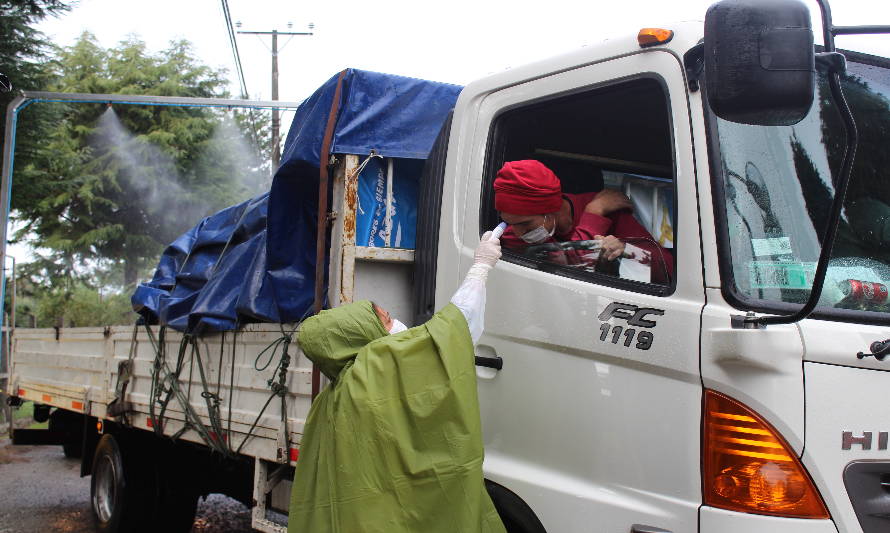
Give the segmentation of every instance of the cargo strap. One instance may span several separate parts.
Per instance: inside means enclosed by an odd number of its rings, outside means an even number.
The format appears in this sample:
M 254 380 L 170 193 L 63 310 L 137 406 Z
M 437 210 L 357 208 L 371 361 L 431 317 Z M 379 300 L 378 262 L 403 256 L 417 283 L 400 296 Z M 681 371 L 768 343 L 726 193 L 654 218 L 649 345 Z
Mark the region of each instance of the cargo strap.
M 211 409 L 208 413 L 211 423 L 211 429 L 205 426 L 189 401 L 191 376 L 189 380 L 189 391 L 184 393 L 180 387 L 179 378 L 184 367 L 185 357 L 189 347 L 192 347 L 191 354 L 190 369 L 197 358 L 199 366 L 203 374 L 203 367 L 195 338 L 186 334 L 180 343 L 175 367 L 171 369 L 166 358 L 166 344 L 165 340 L 166 328 L 161 326 L 157 340 L 147 324 L 145 328 L 155 352 L 155 357 L 152 369 L 152 391 L 149 403 L 150 418 L 154 432 L 163 437 L 164 416 L 168 404 L 173 397 L 177 399 L 185 418 L 183 427 L 170 437 L 175 440 L 189 430 L 194 430 L 211 449 L 219 452 L 226 456 L 230 456 L 231 452 L 223 437 L 218 412 Z M 202 381 L 203 393 L 208 393 L 206 379 Z M 210 398 L 205 397 L 209 407 L 213 405 Z M 160 412 L 156 413 L 156 405 L 160 405 Z
M 115 389 L 115 396 L 112 401 L 108 404 L 105 415 L 113 417 L 120 423 L 125 426 L 130 426 L 131 423 L 127 414 L 133 410 L 132 402 L 126 402 L 126 396 L 128 385 L 134 374 L 134 361 L 138 346 L 138 324 L 134 324 L 130 348 L 127 360 L 121 361 L 118 365 L 118 372 L 117 381 Z
M 159 436 L 164 436 L 164 419 L 169 402 L 175 397 L 184 416 L 183 427 L 169 437 L 175 440 L 190 430 L 194 430 L 211 449 L 229 457 L 240 453 L 253 434 L 267 408 L 277 396 L 280 400 L 281 420 L 277 440 L 279 462 L 287 463 L 290 441 L 287 420 L 287 372 L 291 362 L 290 347 L 299 322 L 289 331 L 285 330 L 284 325 L 280 325 L 282 335 L 259 353 L 254 363 L 255 370 L 262 372 L 268 369 L 280 352 L 273 376 L 267 380 L 271 393 L 238 447 L 233 451 L 231 442 L 232 410 L 232 394 L 234 387 L 235 353 L 237 333 L 232 335 L 231 366 L 228 390 L 228 413 L 227 428 L 223 430 L 223 418 L 220 408 L 222 401 L 222 360 L 225 353 L 225 332 L 220 342 L 219 367 L 217 373 L 216 391 L 212 392 L 205 368 L 205 358 L 202 354 L 198 338 L 185 334 L 180 343 L 175 363 L 172 367 L 167 358 L 166 326 L 160 327 L 157 338 L 149 325 L 144 326 L 155 354 L 151 372 L 152 380 L 149 407 L 149 416 L 153 430 Z M 199 415 L 190 402 L 193 371 L 197 365 L 201 388 L 201 396 L 205 402 L 210 423 L 209 427 L 203 424 Z M 180 380 L 186 365 L 186 357 L 189 365 L 188 386 L 183 392 Z M 131 344 L 131 358 L 136 351 L 136 333 Z
M 267 407 L 276 396 L 280 398 L 280 407 L 281 419 L 277 439 L 277 460 L 282 463 L 286 463 L 289 459 L 290 438 L 287 423 L 287 413 L 286 396 L 288 391 L 286 382 L 287 378 L 287 373 L 291 360 L 289 349 L 294 334 L 299 326 L 299 322 L 291 331 L 286 332 L 283 325 L 280 325 L 282 336 L 274 341 L 257 355 L 254 364 L 255 370 L 262 372 L 270 366 L 279 348 L 282 350 L 276 370 L 277 382 L 274 375 L 267 382 L 272 392 L 257 416 L 235 453 L 239 453 L 251 436 Z M 268 360 L 260 366 L 260 359 L 269 351 Z
M 343 82 L 347 71 L 343 70 L 339 74 L 322 142 L 319 164 L 319 186 L 316 249 L 316 266 L 315 279 L 314 310 L 316 314 L 322 310 L 324 303 L 324 268 L 326 264 L 325 258 L 327 249 L 328 225 L 330 220 L 328 216 L 329 192 L 329 169 L 331 154 L 331 146 L 340 104 Z M 320 373 L 317 367 L 313 364 L 311 382 L 313 400 L 320 390 Z

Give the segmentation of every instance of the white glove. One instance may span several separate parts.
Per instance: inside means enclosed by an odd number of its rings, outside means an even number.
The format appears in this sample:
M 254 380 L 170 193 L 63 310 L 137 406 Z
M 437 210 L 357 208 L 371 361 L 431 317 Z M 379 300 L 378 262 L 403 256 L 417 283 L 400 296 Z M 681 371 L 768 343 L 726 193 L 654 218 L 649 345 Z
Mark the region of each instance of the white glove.
M 484 283 L 486 281 L 488 272 L 497 262 L 501 256 L 501 246 L 498 238 L 491 239 L 492 232 L 488 231 L 482 236 L 481 240 L 474 253 L 474 262 L 467 274 L 465 280 L 475 279 Z
M 501 247 L 499 239 L 507 225 L 503 222 L 495 229 L 496 237 L 491 230 L 482 235 L 481 241 L 474 252 L 474 263 L 470 268 L 463 282 L 450 301 L 458 307 L 466 319 L 474 346 L 478 342 L 484 329 L 484 317 L 486 296 L 485 283 L 489 272 L 501 256 Z
M 474 265 L 486 265 L 489 269 L 495 265 L 501 256 L 501 247 L 499 239 L 491 239 L 492 232 L 488 231 L 482 236 L 481 240 L 474 253 Z

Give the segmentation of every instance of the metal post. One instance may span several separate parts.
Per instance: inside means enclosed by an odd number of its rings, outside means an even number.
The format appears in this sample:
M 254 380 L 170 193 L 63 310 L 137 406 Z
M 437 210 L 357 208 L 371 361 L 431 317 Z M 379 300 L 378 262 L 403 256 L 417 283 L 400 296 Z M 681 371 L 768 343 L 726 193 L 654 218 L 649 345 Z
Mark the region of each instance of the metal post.
M 280 121 L 278 109 L 272 109 L 272 116 L 272 173 L 276 171 L 280 162 L 280 143 L 279 139 Z M 272 101 L 278 100 L 278 81 L 279 77 L 278 68 L 278 34 L 277 30 L 272 30 Z
M 0 213 L 2 213 L 2 223 L 0 223 L 0 265 L 5 266 L 8 219 L 11 195 L 10 188 L 13 163 L 16 120 L 15 120 L 17 112 L 26 105 L 24 93 L 10 102 L 6 118 L 2 173 L 0 177 Z M 0 354 L 0 399 L 3 399 L 7 384 L 9 354 L 7 349 L 4 353 Z M 5 301 L 5 268 L 3 268 L 0 277 L 0 302 Z M 0 313 L 0 331 L 3 331 L 3 313 Z
M 11 298 L 10 321 L 10 328 L 14 331 L 16 327 L 16 303 L 17 289 L 16 266 L 16 258 L 11 256 L 12 264 L 11 273 L 12 277 L 11 284 Z
M 280 32 L 276 30 L 270 31 L 238 31 L 237 34 L 268 35 L 272 35 L 272 100 L 277 102 L 279 93 L 278 88 L 279 71 L 278 68 L 278 35 L 301 36 L 312 36 L 313 32 Z M 272 137 L 271 144 L 272 152 L 271 157 L 273 169 L 273 173 L 277 170 L 280 160 L 280 121 L 278 109 L 272 108 Z

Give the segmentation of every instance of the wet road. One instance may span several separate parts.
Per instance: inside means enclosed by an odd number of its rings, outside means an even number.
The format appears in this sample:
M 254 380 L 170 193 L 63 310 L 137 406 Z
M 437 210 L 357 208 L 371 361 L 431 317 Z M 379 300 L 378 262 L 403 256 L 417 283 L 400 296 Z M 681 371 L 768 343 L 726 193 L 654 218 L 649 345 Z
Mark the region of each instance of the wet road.
M 0 533 L 41 533 L 48 532 L 71 533 L 93 533 L 90 505 L 90 477 L 79 477 L 80 460 L 65 458 L 60 446 L 12 446 L 5 435 L 0 438 Z M 199 503 L 197 516 L 192 532 L 197 533 L 251 533 L 249 510 L 239 502 L 220 495 L 212 495 Z

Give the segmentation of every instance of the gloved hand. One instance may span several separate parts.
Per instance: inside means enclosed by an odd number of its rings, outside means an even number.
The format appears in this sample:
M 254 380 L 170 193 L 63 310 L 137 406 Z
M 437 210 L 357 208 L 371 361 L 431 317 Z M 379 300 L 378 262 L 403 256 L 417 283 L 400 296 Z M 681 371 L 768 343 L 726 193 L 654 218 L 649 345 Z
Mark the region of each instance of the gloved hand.
M 487 231 L 482 237 L 480 242 L 475 251 L 474 256 L 474 266 L 479 265 L 484 265 L 491 269 L 501 257 L 501 247 L 499 239 L 491 239 L 492 231 Z
M 472 279 L 480 281 L 484 284 L 487 278 L 488 271 L 494 266 L 501 256 L 501 247 L 499 239 L 491 239 L 491 231 L 487 231 L 482 237 L 481 240 L 474 253 L 474 262 L 469 270 L 465 279 Z

